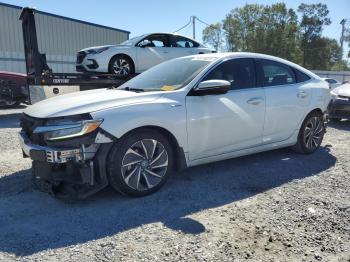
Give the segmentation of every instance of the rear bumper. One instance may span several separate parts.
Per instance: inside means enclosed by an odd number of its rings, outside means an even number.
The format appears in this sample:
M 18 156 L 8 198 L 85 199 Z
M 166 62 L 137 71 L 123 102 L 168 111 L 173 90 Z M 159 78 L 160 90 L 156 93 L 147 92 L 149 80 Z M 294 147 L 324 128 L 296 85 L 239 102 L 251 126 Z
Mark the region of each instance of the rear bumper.
M 350 98 L 333 98 L 328 106 L 329 118 L 339 118 L 350 119 Z

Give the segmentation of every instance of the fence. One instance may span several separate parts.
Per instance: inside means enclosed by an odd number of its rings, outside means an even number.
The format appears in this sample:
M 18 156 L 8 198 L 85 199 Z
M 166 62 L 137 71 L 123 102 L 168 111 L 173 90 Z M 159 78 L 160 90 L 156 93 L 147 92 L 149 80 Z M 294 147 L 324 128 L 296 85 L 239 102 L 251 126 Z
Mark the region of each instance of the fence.
M 313 70 L 313 74 L 314 73 L 323 78 L 332 78 L 338 80 L 339 82 L 350 81 L 350 71 L 327 71 L 317 70 Z

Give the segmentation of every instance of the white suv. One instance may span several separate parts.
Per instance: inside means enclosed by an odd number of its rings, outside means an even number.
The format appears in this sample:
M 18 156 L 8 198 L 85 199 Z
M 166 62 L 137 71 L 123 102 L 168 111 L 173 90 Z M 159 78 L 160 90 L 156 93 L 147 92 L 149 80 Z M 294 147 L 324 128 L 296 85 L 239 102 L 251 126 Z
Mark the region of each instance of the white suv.
M 96 72 L 113 74 L 121 78 L 127 78 L 136 73 L 140 73 L 164 61 L 179 57 L 197 54 L 203 54 L 215 52 L 214 50 L 210 49 L 195 41 L 180 35 L 163 33 L 153 33 L 139 36 L 126 41 L 118 45 L 110 45 L 86 48 L 77 53 L 76 68 L 77 72 Z
M 180 58 L 162 63 L 127 82 L 119 88 L 78 92 L 45 100 L 30 107 L 26 110 L 21 122 L 22 129 L 20 138 L 24 154 L 33 159 L 33 174 L 37 180 L 49 182 L 54 193 L 73 192 L 80 197 L 84 197 L 110 184 L 119 192 L 133 196 L 142 196 L 152 193 L 161 187 L 171 172 L 183 168 L 263 151 L 290 146 L 300 153 L 311 153 L 319 148 L 325 132 L 324 115 L 330 99 L 328 84 L 311 72 L 293 63 L 271 56 L 249 53 L 227 53 L 223 54 L 197 55 Z

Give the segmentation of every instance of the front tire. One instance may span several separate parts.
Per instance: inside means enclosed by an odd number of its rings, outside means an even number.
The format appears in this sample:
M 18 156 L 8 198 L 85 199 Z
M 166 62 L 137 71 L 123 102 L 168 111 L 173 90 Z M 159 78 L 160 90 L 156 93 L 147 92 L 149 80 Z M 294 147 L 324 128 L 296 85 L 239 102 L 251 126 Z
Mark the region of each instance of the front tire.
M 108 170 L 109 182 L 113 188 L 123 194 L 135 197 L 145 196 L 156 192 L 165 183 L 173 169 L 173 151 L 169 142 L 162 134 L 154 130 L 148 129 L 143 129 L 132 133 L 122 138 L 113 146 L 108 158 Z
M 115 55 L 111 60 L 109 64 L 109 68 L 108 69 L 110 74 L 113 74 L 119 78 L 123 79 L 131 77 L 134 74 L 135 70 L 134 65 L 130 58 L 124 55 Z
M 325 132 L 325 127 L 323 119 L 323 115 L 319 112 L 315 111 L 309 114 L 305 119 L 299 131 L 298 140 L 296 144 L 291 148 L 296 152 L 304 154 L 310 154 L 316 151 L 320 146 L 322 142 Z

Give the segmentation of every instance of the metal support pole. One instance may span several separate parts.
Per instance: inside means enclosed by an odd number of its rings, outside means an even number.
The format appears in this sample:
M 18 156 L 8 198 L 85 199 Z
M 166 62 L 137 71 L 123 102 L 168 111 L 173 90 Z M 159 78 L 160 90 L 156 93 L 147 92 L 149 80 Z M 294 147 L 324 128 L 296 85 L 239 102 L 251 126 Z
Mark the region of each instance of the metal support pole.
M 195 21 L 196 17 L 194 16 L 192 16 L 192 20 L 193 32 L 193 39 L 195 39 Z

